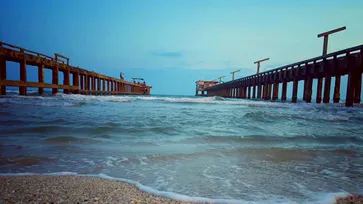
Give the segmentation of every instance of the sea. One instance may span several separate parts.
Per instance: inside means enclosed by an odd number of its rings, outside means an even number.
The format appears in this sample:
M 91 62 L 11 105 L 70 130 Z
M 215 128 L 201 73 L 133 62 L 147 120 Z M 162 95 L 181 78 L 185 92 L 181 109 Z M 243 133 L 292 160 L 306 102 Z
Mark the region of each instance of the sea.
M 175 96 L 169 95 L 133 96 L 95 96 L 58 94 L 54 96 L 37 96 L 31 93 L 27 96 L 19 96 L 16 91 L 8 91 L 7 96 L 0 97 L 0 175 L 68 175 L 93 176 L 124 181 L 134 184 L 141 190 L 170 198 L 192 201 L 205 201 L 219 203 L 333 203 L 335 198 L 353 193 L 363 193 L 363 107 L 359 106 L 348 108 L 338 104 L 328 104 L 276 102 L 215 97 Z

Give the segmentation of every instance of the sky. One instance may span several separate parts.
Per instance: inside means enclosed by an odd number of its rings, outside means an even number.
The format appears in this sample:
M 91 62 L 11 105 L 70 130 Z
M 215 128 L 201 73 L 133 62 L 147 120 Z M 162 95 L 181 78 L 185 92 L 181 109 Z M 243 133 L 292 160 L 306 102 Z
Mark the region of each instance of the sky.
M 328 52 L 332 52 L 358 45 L 363 44 L 363 0 L 357 0 L 273 0 L 169 0 L 107 0 L 103 1 L 87 0 L 67 0 L 57 1 L 35 0 L 0 0 L 1 9 L 0 16 L 0 40 L 12 44 L 49 55 L 59 53 L 70 58 L 70 64 L 117 78 L 122 71 L 127 81 L 133 77 L 142 77 L 152 88 L 151 94 L 195 95 L 195 80 L 213 80 L 220 76 L 226 76 L 225 81 L 231 80 L 231 71 L 241 69 L 234 78 L 251 75 L 257 71 L 254 62 L 269 56 L 270 60 L 262 64 L 262 71 L 321 55 L 323 40 L 317 34 L 343 26 L 348 29 L 330 36 Z M 19 75 L 18 65 L 9 63 L 7 77 L 17 79 Z M 27 77 L 31 81 L 37 81 L 35 71 Z

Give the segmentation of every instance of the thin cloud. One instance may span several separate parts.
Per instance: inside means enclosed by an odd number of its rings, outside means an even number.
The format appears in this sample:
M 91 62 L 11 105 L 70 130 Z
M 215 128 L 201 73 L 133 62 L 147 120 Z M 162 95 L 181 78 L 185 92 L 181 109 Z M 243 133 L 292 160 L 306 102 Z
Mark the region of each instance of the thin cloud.
M 177 58 L 183 57 L 181 56 L 184 55 L 180 52 L 164 51 L 162 52 L 151 52 L 151 55 L 159 57 Z

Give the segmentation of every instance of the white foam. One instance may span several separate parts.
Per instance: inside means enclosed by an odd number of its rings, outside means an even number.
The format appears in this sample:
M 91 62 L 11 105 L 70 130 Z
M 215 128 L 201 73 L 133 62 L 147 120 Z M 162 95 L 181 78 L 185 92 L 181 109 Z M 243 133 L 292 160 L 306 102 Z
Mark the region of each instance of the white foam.
M 28 176 L 35 175 L 62 175 L 85 176 L 91 176 L 105 179 L 116 180 L 128 183 L 136 186 L 140 190 L 151 194 L 156 196 L 160 196 L 176 200 L 191 202 L 204 202 L 213 203 L 238 204 L 242 203 L 259 204 L 270 203 L 293 204 L 297 202 L 286 199 L 280 197 L 268 196 L 271 200 L 252 201 L 248 201 L 240 199 L 241 200 L 233 199 L 214 199 L 203 197 L 197 197 L 189 196 L 172 192 L 164 191 L 160 191 L 156 189 L 149 187 L 137 182 L 127 179 L 120 178 L 116 178 L 109 176 L 105 174 L 80 174 L 73 172 L 65 172 L 43 173 L 31 173 L 27 172 L 25 173 L 0 173 L 0 176 L 19 176 L 24 175 Z M 317 192 L 312 196 L 312 200 L 308 203 L 315 204 L 333 204 L 337 198 L 346 196 L 351 195 L 347 192 L 337 192 L 333 193 L 321 192 Z

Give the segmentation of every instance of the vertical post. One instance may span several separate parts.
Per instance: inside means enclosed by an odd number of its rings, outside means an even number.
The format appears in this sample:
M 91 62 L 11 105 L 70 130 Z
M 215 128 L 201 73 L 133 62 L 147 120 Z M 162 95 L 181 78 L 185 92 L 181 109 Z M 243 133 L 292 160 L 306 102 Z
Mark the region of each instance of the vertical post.
M 98 85 L 97 86 L 98 94 L 100 94 L 101 88 L 101 78 L 97 78 L 97 81 Z
M 272 84 L 268 84 L 268 90 L 267 88 L 268 91 L 267 96 L 267 100 L 271 100 L 272 88 Z
M 24 85 L 19 87 L 19 94 L 22 95 L 26 95 L 26 91 L 27 87 L 25 86 L 26 78 L 26 62 L 24 59 L 21 63 L 20 61 L 20 81 L 24 82 Z
M 348 108 L 349 107 L 353 106 L 354 92 L 354 83 L 355 79 L 353 78 L 355 78 L 353 73 L 351 72 L 349 72 L 348 76 L 347 89 L 346 96 L 346 100 L 345 104 Z
M 91 77 L 92 83 L 92 93 L 95 94 L 96 87 L 95 78 L 94 76 Z
M 105 79 L 102 79 L 102 91 L 105 92 L 106 90 L 106 83 Z
M 76 73 L 72 73 L 73 77 L 73 87 L 77 87 L 77 88 L 75 91 L 74 89 L 72 93 L 79 93 L 79 76 L 78 72 Z
M 89 77 L 86 73 L 85 78 L 85 88 L 86 94 L 89 94 L 89 89 L 90 91 L 89 85 L 90 85 L 89 81 Z
M 256 87 L 254 84 L 252 92 L 252 98 L 255 99 L 256 97 Z
M 260 99 L 261 99 L 262 91 L 262 84 L 258 84 L 258 89 L 257 98 Z
M 58 73 L 59 69 L 57 65 L 56 67 L 52 69 L 52 84 L 56 86 L 56 88 L 52 88 L 52 93 L 53 95 L 58 93 Z
M 247 98 L 250 99 L 251 97 L 251 86 L 248 86 L 248 94 Z
M 304 82 L 303 98 L 303 101 L 306 101 L 307 91 L 307 79 L 305 79 Z
M 69 86 L 70 84 L 70 72 L 71 71 L 67 70 L 62 73 L 64 73 L 64 77 L 63 84 L 65 86 Z M 69 88 L 64 88 L 63 92 L 66 94 L 69 94 L 70 92 Z
M 282 101 L 286 101 L 287 97 L 286 92 L 287 94 L 287 81 L 283 81 L 282 86 L 282 94 L 281 99 Z
M 306 83 L 306 89 L 307 89 L 305 93 L 306 93 L 306 97 L 305 99 L 307 103 L 311 103 L 312 97 L 312 86 L 313 80 L 311 76 L 308 76 L 305 81 L 304 83 Z
M 322 77 L 318 77 L 317 88 L 316 103 L 321 103 L 322 99 Z
M 360 103 L 361 99 L 361 92 L 362 78 L 362 74 L 360 72 L 356 72 L 358 73 L 355 73 L 356 78 L 355 80 L 355 84 L 354 99 L 353 98 L 354 103 Z
M 84 90 L 84 75 L 82 74 L 80 74 L 80 89 L 83 90 Z
M 279 83 L 275 82 L 277 83 L 274 83 L 273 90 L 273 96 L 272 100 L 277 100 L 278 99 L 278 95 Z
M 323 103 L 329 103 L 330 99 L 330 95 L 331 83 L 331 76 L 328 76 L 328 74 L 325 78 L 324 88 L 324 92 Z
M 339 103 L 340 99 L 340 87 L 341 77 L 340 75 L 336 75 L 335 80 L 334 95 L 333 99 L 334 103 Z
M 292 102 L 295 103 L 297 102 L 297 98 L 298 86 L 298 81 L 296 78 L 293 82 L 293 89 L 292 98 Z
M 44 84 L 44 65 L 42 64 L 40 65 L 38 65 L 38 81 L 40 84 Z M 44 96 L 44 88 L 42 87 L 40 88 L 38 88 L 38 94 L 42 96 L 43 94 Z
M 6 59 L 4 57 L 0 57 L 0 95 L 6 95 L 6 87 L 5 85 L 1 85 L 6 79 Z

